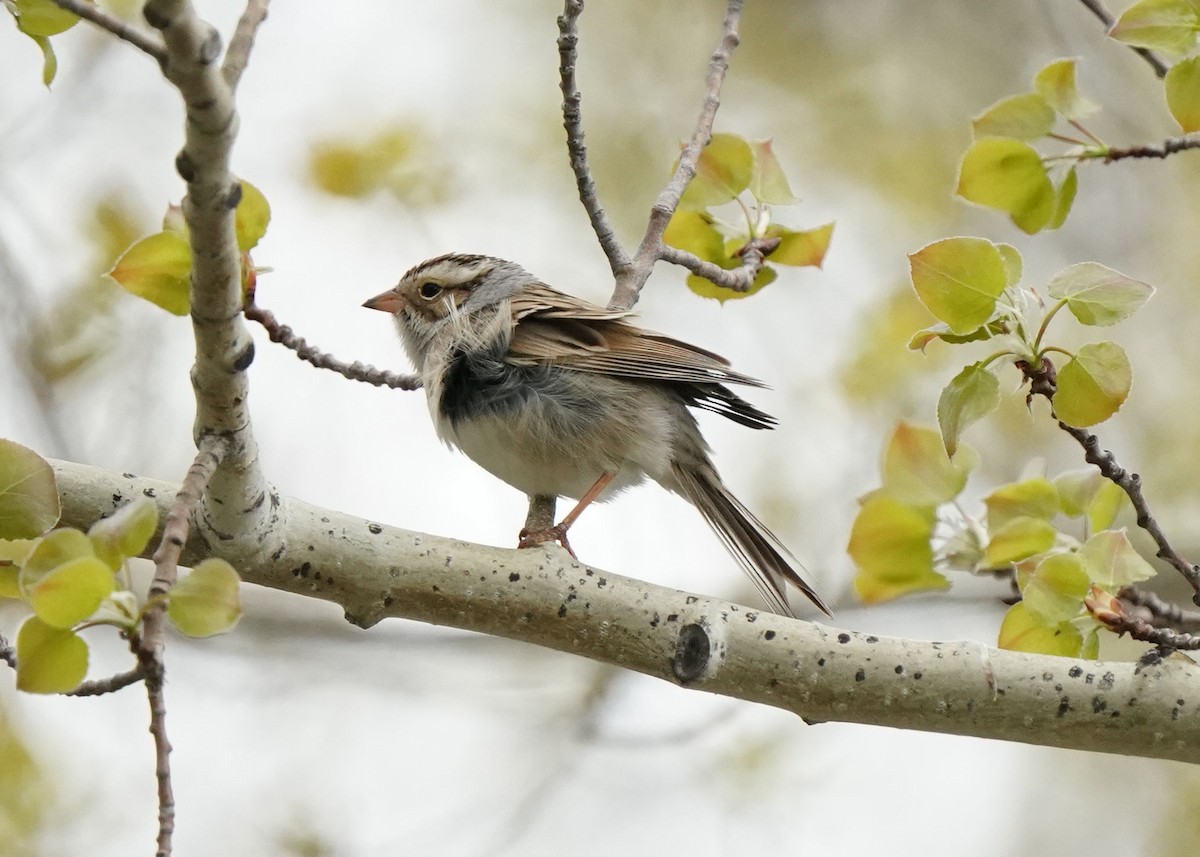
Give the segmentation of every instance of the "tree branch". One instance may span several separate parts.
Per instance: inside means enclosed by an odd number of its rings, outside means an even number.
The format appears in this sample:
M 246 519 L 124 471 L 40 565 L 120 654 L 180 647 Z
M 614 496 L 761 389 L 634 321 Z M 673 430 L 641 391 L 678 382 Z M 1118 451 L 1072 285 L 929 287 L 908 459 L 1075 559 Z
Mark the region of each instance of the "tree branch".
M 1164 77 L 1169 69 L 1168 65 L 1154 53 L 1146 48 L 1130 46 L 1132 50 L 1143 58 L 1153 69 L 1155 73 L 1160 79 Z M 1111 29 L 1116 21 L 1099 0 L 1081 0 L 1084 6 L 1090 10 L 1104 25 L 1107 31 Z
M 267 554 L 241 539 L 209 545 L 196 538 L 183 549 L 183 563 L 214 553 L 234 563 L 248 582 L 339 603 L 353 623 L 368 627 L 387 617 L 400 617 L 530 642 L 646 674 L 684 687 L 772 705 L 796 713 L 809 722 L 844 721 L 1000 739 L 1076 749 L 1200 762 L 1200 744 L 1186 737 L 1200 729 L 1200 683 L 1196 666 L 1171 660 L 1142 667 L 987 649 L 973 641 L 936 643 L 884 638 L 822 626 L 633 580 L 576 563 L 557 548 L 514 550 L 491 548 L 385 526 L 280 497 L 286 511 L 274 554 Z M 85 526 L 134 493 L 153 497 L 165 508 L 175 489 L 168 484 L 67 462 L 53 462 L 62 500 L 64 525 Z
M 584 0 L 566 0 L 563 14 L 557 19 L 559 31 L 558 46 L 560 57 L 560 85 L 564 98 L 562 109 L 571 166 L 575 175 L 579 196 L 615 277 L 630 264 L 630 259 L 620 244 L 600 202 L 588 161 L 581 111 L 582 96 L 578 88 L 576 73 L 578 34 L 577 24 L 584 7 Z
M 167 57 L 166 45 L 152 34 L 136 28 L 99 6 L 85 0 L 52 0 L 56 5 L 94 24 L 120 39 L 138 48 L 156 60 L 161 67 L 165 64 Z
M 293 351 L 299 359 L 306 361 L 315 367 L 334 371 L 351 380 L 361 381 L 372 385 L 412 391 L 421 388 L 423 380 L 417 375 L 405 375 L 375 368 L 357 361 L 348 364 L 308 344 L 304 338 L 297 336 L 289 326 L 281 324 L 269 310 L 250 304 L 243 310 L 246 318 L 261 324 L 271 340 Z
M 267 17 L 269 0 L 248 0 L 247 5 L 238 23 L 225 55 L 225 59 L 222 68 L 222 74 L 231 91 L 236 91 L 242 74 L 245 70 L 258 28 Z
M 1165 158 L 1175 153 L 1190 149 L 1200 149 L 1200 138 L 1184 136 L 1168 139 L 1158 146 L 1148 146 L 1148 145 L 1109 149 L 1102 160 L 1106 163 L 1132 158 Z

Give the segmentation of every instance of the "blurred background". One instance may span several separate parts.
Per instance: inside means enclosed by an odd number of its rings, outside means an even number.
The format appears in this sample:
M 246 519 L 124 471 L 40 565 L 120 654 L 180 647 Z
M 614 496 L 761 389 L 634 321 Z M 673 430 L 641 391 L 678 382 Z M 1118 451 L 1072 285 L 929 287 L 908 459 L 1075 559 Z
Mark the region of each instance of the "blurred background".
M 168 699 L 178 813 L 177 853 L 334 855 L 773 854 L 1094 854 L 1098 812 L 1107 851 L 1130 855 L 1192 855 L 1200 842 L 1195 771 L 1186 766 L 852 725 L 811 726 L 776 710 L 695 693 L 534 647 L 391 620 L 365 632 L 345 624 L 335 606 L 246 586 L 247 614 L 234 634 L 206 641 L 170 641 Z M 1129 352 L 1137 379 L 1129 403 L 1098 433 L 1123 464 L 1143 474 L 1150 502 L 1179 549 L 1195 557 L 1196 361 L 1197 175 L 1195 156 L 1082 168 L 1076 208 L 1061 230 L 1032 237 L 951 195 L 972 114 L 1017 91 L 1049 60 L 1078 55 L 1082 92 L 1104 107 L 1088 127 L 1112 145 L 1158 142 L 1177 133 L 1148 65 L 1113 41 L 1080 2 L 749 2 L 716 130 L 770 138 L 802 204 L 775 211 L 793 229 L 837 221 L 825 269 L 789 269 L 755 298 L 719 305 L 690 294 L 681 271 L 661 264 L 637 307 L 646 325 L 710 348 L 774 387 L 750 397 L 782 423 L 769 435 L 700 416 L 726 482 L 794 548 L 845 627 L 913 638 L 995 641 L 1006 589 L 994 581 L 957 579 L 950 593 L 865 608 L 855 602 L 845 548 L 858 497 L 875 486 L 881 445 L 898 418 L 932 424 L 938 391 L 967 356 L 908 352 L 908 336 L 930 322 L 908 286 L 906 254 L 945 235 L 972 234 L 1017 245 L 1031 286 L 1077 261 L 1096 260 L 1160 289 L 1148 306 L 1113 334 Z M 454 250 L 514 258 L 550 284 L 603 304 L 612 288 L 607 266 L 576 197 L 560 119 L 554 1 L 363 3 L 274 5 L 240 89 L 241 130 L 233 167 L 271 200 L 273 222 L 253 258 L 273 271 L 259 278 L 259 302 L 315 345 L 342 358 L 408 371 L 388 319 L 359 307 L 419 260 Z M 40 83 L 40 52 L 0 19 L 0 299 L 4 324 L 0 434 L 53 456 L 178 482 L 191 459 L 191 328 L 99 277 L 135 238 L 154 231 L 183 188 L 172 163 L 182 141 L 182 106 L 150 60 L 83 25 L 54 39 L 61 69 L 51 92 Z M 266 474 L 284 494 L 406 528 L 508 547 L 524 519 L 525 498 L 436 442 L 422 394 L 380 390 L 311 369 L 257 331 L 251 402 Z M 83 700 L 21 696 L 0 679 L 0 856 L 148 853 L 155 826 L 153 758 L 142 691 Z M 633 243 L 698 110 L 724 3 L 608 0 L 582 16 L 580 73 L 587 139 L 602 198 L 627 244 Z M 584 515 L 571 540 L 586 563 L 670 586 L 758 603 L 751 588 L 691 507 L 652 486 Z M 1003 410 L 965 437 L 984 456 L 968 490 L 976 497 L 1038 465 L 1052 475 L 1084 465 L 1077 446 L 1026 412 L 1012 373 Z M 128 667 L 121 642 L 94 634 L 93 676 Z M 238 2 L 197 3 L 227 38 L 241 10 Z M 21 614 L 0 604 L 0 630 L 13 637 Z M 131 4 L 101 4 L 133 18 Z M 1104 657 L 1137 657 L 1118 645 Z

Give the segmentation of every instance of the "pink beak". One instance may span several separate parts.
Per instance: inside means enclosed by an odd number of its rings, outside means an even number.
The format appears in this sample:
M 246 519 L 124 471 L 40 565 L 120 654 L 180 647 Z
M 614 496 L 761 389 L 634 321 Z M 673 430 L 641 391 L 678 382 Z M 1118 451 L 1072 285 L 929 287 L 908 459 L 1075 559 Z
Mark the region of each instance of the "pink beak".
M 367 300 L 362 306 L 371 309 L 377 310 L 394 314 L 400 312 L 407 304 L 404 298 L 394 290 L 388 290 Z

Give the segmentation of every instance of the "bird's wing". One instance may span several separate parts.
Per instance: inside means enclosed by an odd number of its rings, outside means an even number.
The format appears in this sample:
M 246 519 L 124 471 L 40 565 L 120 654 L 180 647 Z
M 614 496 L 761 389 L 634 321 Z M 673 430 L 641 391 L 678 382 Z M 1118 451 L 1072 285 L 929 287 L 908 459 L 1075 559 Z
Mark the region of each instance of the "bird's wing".
M 764 382 L 730 369 L 728 361 L 712 352 L 636 326 L 629 321 L 630 313 L 602 308 L 538 283 L 511 299 L 514 325 L 507 361 L 516 365 L 551 363 L 581 371 L 660 381 L 700 385 L 719 385 L 725 382 L 765 388 Z

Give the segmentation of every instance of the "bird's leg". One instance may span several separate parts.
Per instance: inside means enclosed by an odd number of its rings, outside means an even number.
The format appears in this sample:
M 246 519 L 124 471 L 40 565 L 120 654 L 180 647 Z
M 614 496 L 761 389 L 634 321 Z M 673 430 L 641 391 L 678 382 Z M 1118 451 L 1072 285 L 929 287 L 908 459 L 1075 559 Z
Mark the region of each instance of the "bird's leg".
M 567 539 L 567 532 L 583 511 L 589 505 L 602 493 L 615 476 L 615 472 L 607 472 L 602 474 L 571 511 L 557 525 L 548 526 L 554 515 L 555 497 L 534 496 L 530 498 L 530 506 L 525 528 L 520 532 L 518 548 L 527 548 L 551 541 L 559 543 L 573 558 L 577 558 Z

